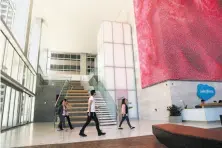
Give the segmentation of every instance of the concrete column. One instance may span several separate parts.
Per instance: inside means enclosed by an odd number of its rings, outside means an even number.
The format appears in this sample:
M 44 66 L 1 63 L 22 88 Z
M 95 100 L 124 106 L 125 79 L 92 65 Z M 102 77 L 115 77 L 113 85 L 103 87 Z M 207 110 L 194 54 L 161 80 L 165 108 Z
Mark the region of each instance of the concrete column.
M 30 0 L 29 12 L 28 19 L 27 29 L 26 34 L 26 38 L 24 50 L 24 54 L 27 58 L 28 56 L 28 51 L 29 47 L 28 49 L 29 45 L 29 39 L 31 27 L 32 16 L 33 4 L 33 0 Z
M 80 65 L 80 75 L 86 75 L 87 74 L 86 71 L 86 65 L 87 57 L 85 53 L 83 54 L 81 54 Z

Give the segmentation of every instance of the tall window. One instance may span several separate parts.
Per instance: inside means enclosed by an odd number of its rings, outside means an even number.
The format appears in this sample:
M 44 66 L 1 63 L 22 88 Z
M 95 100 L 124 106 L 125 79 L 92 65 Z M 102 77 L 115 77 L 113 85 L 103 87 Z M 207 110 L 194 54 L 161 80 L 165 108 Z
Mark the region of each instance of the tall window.
M 1 0 L 0 3 L 0 15 L 3 20 L 11 31 L 15 37 L 22 49 L 24 49 L 26 38 L 27 27 L 28 19 L 29 12 L 30 0 Z
M 9 29 L 10 27 L 11 29 L 11 25 L 12 26 L 15 14 L 15 3 L 10 0 L 1 0 L 0 3 L 0 13 L 1 17 L 4 21 Z
M 61 73 L 66 74 L 64 73 L 75 74 L 80 74 L 80 61 L 81 57 L 80 54 L 64 53 L 58 53 L 52 52 L 50 55 L 50 65 L 49 69 L 51 73 L 57 73 L 55 74 Z
M 87 74 L 90 74 L 90 72 L 93 72 L 95 67 L 95 60 L 96 56 L 94 55 L 87 55 Z

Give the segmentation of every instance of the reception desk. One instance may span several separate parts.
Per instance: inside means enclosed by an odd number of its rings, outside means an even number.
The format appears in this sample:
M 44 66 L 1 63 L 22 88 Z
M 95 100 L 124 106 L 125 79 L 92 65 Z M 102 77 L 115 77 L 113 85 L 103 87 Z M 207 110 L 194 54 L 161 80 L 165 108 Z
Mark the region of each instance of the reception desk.
M 189 109 L 185 109 L 182 111 L 182 115 L 183 121 L 200 121 L 209 122 L 216 121 L 220 121 L 220 115 L 222 115 L 222 106 L 208 106 L 201 108 Z

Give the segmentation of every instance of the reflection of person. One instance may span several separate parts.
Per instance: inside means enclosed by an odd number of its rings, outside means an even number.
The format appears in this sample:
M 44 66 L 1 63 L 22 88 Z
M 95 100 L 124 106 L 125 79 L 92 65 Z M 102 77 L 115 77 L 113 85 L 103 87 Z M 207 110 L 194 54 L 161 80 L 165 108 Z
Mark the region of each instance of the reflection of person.
M 84 134 L 84 131 L 88 124 L 90 123 L 92 119 L 95 121 L 97 132 L 98 132 L 98 136 L 104 135 L 107 133 L 104 133 L 100 130 L 99 123 L 95 110 L 95 101 L 94 97 L 96 94 L 95 90 L 91 90 L 90 95 L 91 93 L 91 95 L 88 101 L 88 108 L 87 115 L 87 119 L 86 123 L 85 123 L 80 131 L 79 135 L 83 137 L 85 137 L 88 135 Z
M 65 121 L 65 117 L 67 119 L 69 126 L 71 130 L 73 129 L 72 125 L 70 121 L 68 110 L 68 103 L 66 99 L 64 99 L 61 103 L 61 104 L 59 108 L 58 115 L 59 113 L 60 122 L 58 126 L 60 130 L 63 130 L 63 126 L 62 126 Z
M 125 119 L 126 121 L 127 119 L 128 126 L 132 129 L 136 128 L 132 126 L 131 126 L 128 116 L 128 109 L 129 109 L 127 104 L 127 100 L 128 99 L 124 98 L 122 100 L 121 111 L 122 109 L 122 119 L 119 125 L 119 129 L 123 129 L 121 126 Z
M 142 83 L 143 87 L 162 81 L 169 79 L 205 80 L 222 80 L 222 51 L 221 53 L 222 45 L 222 26 L 221 28 L 222 20 L 222 9 L 221 0 L 157 0 L 145 1 L 135 0 L 135 9 L 137 28 L 138 44 L 139 48 L 142 79 Z

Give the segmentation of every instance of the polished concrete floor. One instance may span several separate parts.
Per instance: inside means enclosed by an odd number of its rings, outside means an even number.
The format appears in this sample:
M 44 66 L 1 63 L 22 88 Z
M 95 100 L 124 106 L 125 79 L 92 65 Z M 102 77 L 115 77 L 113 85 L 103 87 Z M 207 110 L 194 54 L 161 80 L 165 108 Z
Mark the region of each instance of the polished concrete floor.
M 63 131 L 57 131 L 57 129 L 54 129 L 53 123 L 37 123 L 31 124 L 17 128 L 4 132 L 0 134 L 1 144 L 0 142 L 0 147 L 4 148 L 13 147 L 27 146 L 36 145 L 53 144 L 60 143 L 71 143 L 76 142 L 93 141 L 97 140 L 116 139 L 130 137 L 143 136 L 148 135 L 152 135 L 152 125 L 157 124 L 162 124 L 167 122 L 156 121 L 142 120 L 139 121 L 131 121 L 131 124 L 136 127 L 136 128 L 132 130 L 128 128 L 127 124 L 125 122 L 123 125 L 124 130 L 119 130 L 118 131 L 117 126 L 105 126 L 101 127 L 102 130 L 107 133 L 105 136 L 98 137 L 96 132 L 96 128 L 94 126 L 88 127 L 86 128 L 85 132 L 88 136 L 83 138 L 78 135 L 79 133 L 80 128 L 78 127 L 73 130 L 68 129 Z M 189 123 L 185 122 L 187 123 L 181 123 L 186 126 L 191 126 L 203 128 L 212 128 L 221 127 L 220 123 Z

